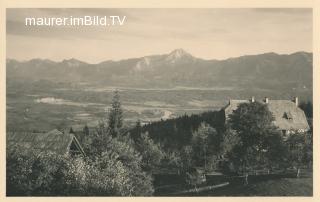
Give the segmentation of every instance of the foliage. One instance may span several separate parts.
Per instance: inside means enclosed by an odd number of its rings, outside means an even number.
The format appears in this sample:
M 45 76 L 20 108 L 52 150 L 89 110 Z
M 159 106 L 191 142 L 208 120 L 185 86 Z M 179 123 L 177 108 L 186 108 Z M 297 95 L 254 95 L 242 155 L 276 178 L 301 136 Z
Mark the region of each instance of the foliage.
M 86 173 L 90 173 L 86 169 L 86 164 L 82 158 L 72 158 L 51 153 L 38 153 L 34 151 L 30 151 L 30 153 L 26 153 L 18 148 L 16 150 L 7 152 L 7 195 L 13 195 L 17 196 L 28 195 L 38 196 L 67 195 L 83 195 L 84 193 L 85 186 L 87 186 L 87 177 Z
M 153 193 L 152 179 L 149 173 L 145 172 L 143 169 L 144 164 L 142 160 L 143 159 L 140 154 L 135 148 L 134 143 L 129 136 L 113 137 L 110 135 L 108 130 L 102 122 L 99 126 L 94 133 L 90 134 L 87 144 L 85 144 L 85 151 L 87 151 L 88 158 L 95 162 L 96 167 L 97 166 L 98 170 L 102 170 L 103 174 L 101 175 L 109 176 L 111 180 L 118 176 L 120 180 L 122 179 L 127 181 L 120 183 L 118 187 L 124 186 L 123 188 L 125 195 L 134 195 L 138 196 L 141 195 L 145 196 L 150 195 Z M 113 167 L 119 168 L 120 171 L 114 170 L 111 165 L 116 165 Z
M 236 131 L 240 139 L 239 144 L 235 145 L 229 155 L 233 163 L 237 166 L 238 170 L 253 169 L 269 166 L 272 164 L 280 163 L 285 157 L 285 150 L 280 131 L 273 125 L 273 118 L 272 114 L 264 104 L 257 102 L 251 103 L 241 103 L 238 107 L 230 116 L 230 120 L 231 128 Z
M 146 170 L 150 171 L 160 165 L 160 163 L 164 155 L 159 145 L 160 144 L 155 144 L 153 140 L 149 137 L 148 133 L 147 132 L 141 134 L 141 138 L 139 138 L 136 142 L 136 147 L 139 153 L 141 154 L 142 158 L 142 167 Z
M 203 123 L 201 123 L 201 124 L 197 130 L 193 133 L 192 142 L 192 146 L 194 154 L 194 158 L 196 162 L 196 165 L 201 166 L 205 166 L 206 168 L 207 155 L 209 144 L 209 140 L 208 142 L 209 136 L 209 135 L 216 132 L 214 129 L 207 124 Z
M 86 124 L 83 129 L 84 136 L 88 136 L 90 132 L 89 128 Z
M 161 162 L 161 165 L 164 167 L 171 169 L 177 169 L 181 168 L 182 164 L 181 161 L 181 157 L 180 152 L 175 150 L 173 151 L 169 151 L 171 150 L 164 152 L 164 156 Z
M 286 142 L 287 145 L 289 150 L 288 157 L 288 159 L 290 163 L 290 165 L 298 168 L 302 167 L 304 165 L 310 165 L 312 162 L 312 143 L 311 138 L 312 138 L 311 134 L 307 133 L 303 134 L 294 134 L 290 135 Z
M 197 130 L 193 133 L 193 136 L 191 144 L 192 144 L 193 156 L 194 165 L 197 166 L 204 166 L 206 170 L 207 169 L 212 169 L 216 167 L 217 161 L 217 157 L 221 155 L 223 152 L 223 133 L 219 133 L 212 127 L 209 124 L 205 123 L 201 123 L 201 124 Z
M 313 105 L 311 101 L 306 101 L 308 102 L 301 102 L 299 105 L 300 108 L 304 111 L 307 118 L 312 118 L 313 116 Z
M 181 163 L 180 169 L 183 173 L 190 169 L 193 165 L 193 151 L 192 146 L 188 145 L 183 147 L 180 153 L 180 157 Z
M 180 116 L 174 119 L 163 120 L 144 125 L 142 127 L 140 123 L 130 131 L 131 136 L 135 137 L 139 135 L 136 133 L 141 133 L 148 132 L 151 139 L 152 139 L 157 143 L 161 143 L 161 147 L 165 150 L 179 150 L 185 146 L 190 145 L 192 140 L 193 132 L 198 129 L 202 122 L 204 122 L 216 129 L 216 131 L 220 134 L 224 127 L 224 116 L 223 111 L 210 111 L 199 114 L 187 115 Z
M 204 174 L 200 172 L 195 169 L 192 169 L 188 172 L 187 172 L 185 176 L 187 184 L 189 184 L 189 185 L 197 187 L 197 185 L 199 185 L 205 182 L 206 178 L 205 180 L 205 176 Z
M 108 146 L 108 150 L 104 152 L 96 159 L 86 158 L 63 156 L 52 153 L 41 153 L 33 151 L 26 154 L 18 148 L 7 153 L 7 195 L 20 196 L 20 195 L 35 196 L 79 196 L 83 195 L 94 196 L 145 196 L 152 195 L 153 191 L 152 180 L 151 176 L 142 170 L 140 166 L 141 159 L 138 153 L 125 143 L 112 139 Z
M 118 136 L 123 125 L 123 112 L 121 106 L 119 92 L 115 90 L 114 95 L 112 101 L 112 106 L 109 112 L 108 119 L 108 128 L 110 135 L 114 137 Z
M 228 154 L 234 147 L 236 145 L 240 142 L 240 139 L 238 135 L 235 131 L 231 129 L 230 124 L 226 124 L 226 127 L 223 133 L 223 139 L 221 143 L 221 153 L 224 154 Z

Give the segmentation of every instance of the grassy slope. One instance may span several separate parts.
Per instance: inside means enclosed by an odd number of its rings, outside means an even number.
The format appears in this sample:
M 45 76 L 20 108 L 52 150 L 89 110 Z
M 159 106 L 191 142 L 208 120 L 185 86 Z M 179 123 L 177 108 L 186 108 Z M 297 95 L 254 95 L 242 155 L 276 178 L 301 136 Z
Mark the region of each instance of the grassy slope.
M 206 196 L 313 196 L 313 187 L 312 178 L 302 178 L 298 179 L 294 178 L 285 178 L 283 179 L 271 180 L 258 182 L 258 183 L 249 184 L 248 186 L 240 186 L 242 185 L 226 187 L 222 189 L 204 193 L 199 193 L 199 195 Z

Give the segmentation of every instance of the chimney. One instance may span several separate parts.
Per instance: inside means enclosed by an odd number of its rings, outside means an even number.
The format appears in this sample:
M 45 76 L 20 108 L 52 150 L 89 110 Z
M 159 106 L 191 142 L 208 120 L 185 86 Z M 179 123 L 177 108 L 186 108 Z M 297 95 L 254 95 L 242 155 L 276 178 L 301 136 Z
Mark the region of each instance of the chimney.
M 298 107 L 299 106 L 299 102 L 298 97 L 294 97 L 294 100 L 293 100 L 296 106 Z
M 251 100 L 252 103 L 255 102 L 255 97 L 253 96 L 252 95 Z
M 265 97 L 265 103 L 268 104 L 269 102 L 269 98 L 267 97 Z

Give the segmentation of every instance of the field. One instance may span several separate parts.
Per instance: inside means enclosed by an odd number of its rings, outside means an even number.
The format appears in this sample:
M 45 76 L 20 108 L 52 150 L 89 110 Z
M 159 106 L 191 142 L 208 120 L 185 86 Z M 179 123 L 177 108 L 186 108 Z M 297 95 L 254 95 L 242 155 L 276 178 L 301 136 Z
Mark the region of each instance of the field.
M 179 115 L 197 113 L 204 111 L 219 109 L 226 104 L 226 100 L 212 100 L 216 91 L 215 89 L 188 89 L 184 88 L 170 89 L 153 89 L 114 87 L 102 88 L 89 86 L 85 84 L 75 85 L 63 83 L 50 83 L 46 81 L 40 81 L 35 83 L 31 82 L 7 82 L 7 129 L 10 130 L 46 131 L 55 128 L 63 129 L 71 126 L 76 130 L 81 128 L 86 124 L 92 127 L 97 125 L 99 121 L 105 119 L 110 105 L 114 89 L 120 90 L 121 101 L 124 112 L 124 118 L 126 125 L 133 125 L 138 120 L 145 123 L 162 119 L 174 118 Z
M 91 83 L 69 83 L 55 82 L 43 80 L 33 81 L 13 79 L 11 78 L 7 80 L 7 95 L 6 99 L 7 113 L 7 129 L 12 130 L 35 131 L 47 131 L 55 128 L 64 129 L 72 127 L 76 130 L 81 130 L 86 123 L 90 127 L 96 126 L 98 122 L 105 119 L 111 102 L 114 90 L 117 89 L 120 93 L 121 101 L 124 112 L 124 121 L 127 126 L 133 126 L 138 119 L 143 123 L 172 118 L 185 114 L 197 114 L 204 111 L 217 110 L 226 105 L 229 99 L 247 99 L 254 95 L 258 99 L 262 99 L 265 94 L 275 99 L 283 98 L 290 99 L 289 93 L 272 92 L 264 89 L 257 89 L 225 88 L 204 88 L 185 87 L 163 88 L 156 88 L 113 86 L 103 86 Z

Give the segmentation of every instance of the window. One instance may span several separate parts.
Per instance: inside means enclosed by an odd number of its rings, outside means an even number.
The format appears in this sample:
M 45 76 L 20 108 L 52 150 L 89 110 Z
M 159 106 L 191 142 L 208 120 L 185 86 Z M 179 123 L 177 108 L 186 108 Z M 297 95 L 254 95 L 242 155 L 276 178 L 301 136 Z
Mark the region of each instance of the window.
M 292 120 L 293 118 L 291 113 L 289 112 L 285 112 L 283 116 L 283 118 L 287 119 L 288 120 Z

